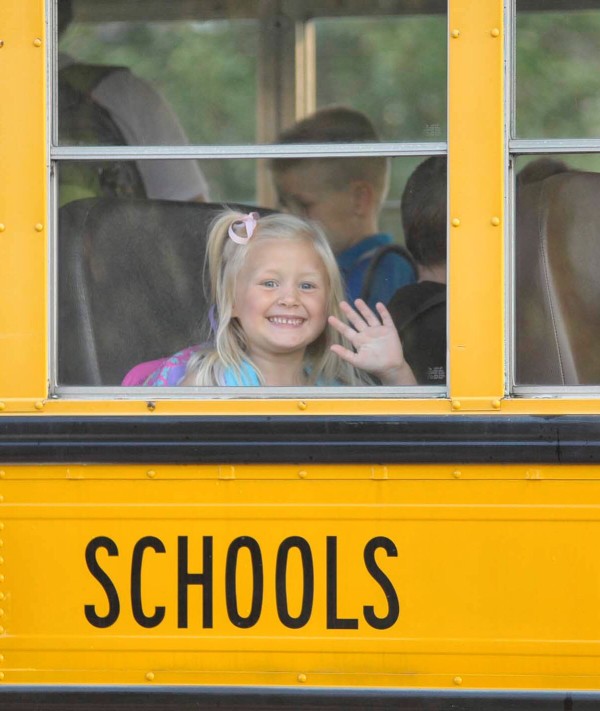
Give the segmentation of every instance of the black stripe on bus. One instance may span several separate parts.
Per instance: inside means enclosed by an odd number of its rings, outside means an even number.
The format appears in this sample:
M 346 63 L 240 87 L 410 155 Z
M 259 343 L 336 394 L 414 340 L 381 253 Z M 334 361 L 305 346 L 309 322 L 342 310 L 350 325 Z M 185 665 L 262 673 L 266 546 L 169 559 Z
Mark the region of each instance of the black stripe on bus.
M 286 711 L 293 708 L 305 711 L 342 711 L 371 709 L 377 711 L 597 711 L 600 700 L 600 692 L 545 692 L 493 691 L 455 692 L 446 690 L 348 689 L 253 688 L 177 687 L 148 688 L 143 690 L 132 688 L 96 687 L 86 688 L 45 687 L 31 688 L 23 687 L 0 690 L 0 706 L 3 711 L 98 711 L 111 708 L 121 711 Z
M 600 418 L 593 416 L 467 416 L 463 415 L 394 417 L 323 416 L 273 417 L 174 417 L 149 415 L 138 417 L 47 417 L 0 416 L 0 462 L 7 463 L 273 463 L 541 463 L 600 463 Z

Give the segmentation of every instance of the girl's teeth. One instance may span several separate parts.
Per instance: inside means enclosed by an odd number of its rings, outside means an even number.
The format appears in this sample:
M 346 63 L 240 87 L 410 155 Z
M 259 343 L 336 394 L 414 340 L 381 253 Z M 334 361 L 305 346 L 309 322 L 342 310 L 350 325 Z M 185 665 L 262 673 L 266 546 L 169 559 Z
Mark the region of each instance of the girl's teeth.
M 273 317 L 268 320 L 274 323 L 278 324 L 287 325 L 298 325 L 303 321 L 300 319 L 289 318 L 277 317 Z

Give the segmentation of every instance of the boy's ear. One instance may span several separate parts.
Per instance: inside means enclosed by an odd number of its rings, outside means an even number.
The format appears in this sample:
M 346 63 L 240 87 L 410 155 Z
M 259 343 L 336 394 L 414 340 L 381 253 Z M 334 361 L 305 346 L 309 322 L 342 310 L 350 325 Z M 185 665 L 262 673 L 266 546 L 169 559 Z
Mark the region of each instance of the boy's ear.
M 361 216 L 370 215 L 374 208 L 376 198 L 374 188 L 368 181 L 362 180 L 356 180 L 351 183 L 350 187 L 352 198 L 352 203 L 355 214 Z

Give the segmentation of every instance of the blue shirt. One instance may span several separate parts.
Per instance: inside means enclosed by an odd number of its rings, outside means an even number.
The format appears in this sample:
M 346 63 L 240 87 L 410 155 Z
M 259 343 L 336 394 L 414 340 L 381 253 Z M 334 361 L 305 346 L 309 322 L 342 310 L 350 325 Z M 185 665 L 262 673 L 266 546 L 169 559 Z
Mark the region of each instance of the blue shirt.
M 244 360 L 241 366 L 241 379 L 238 377 L 233 369 L 229 367 L 225 369 L 224 380 L 224 386 L 259 386 L 260 384 L 258 374 L 254 368 L 248 362 Z M 327 383 L 321 378 L 319 378 L 315 385 L 321 387 L 339 385 L 337 382 Z
M 366 273 L 373 259 L 380 248 L 394 243 L 393 239 L 389 234 L 379 233 L 366 238 L 336 256 L 345 285 L 347 299 L 352 303 L 362 295 Z M 379 300 L 387 305 L 398 288 L 416 282 L 416 273 L 408 259 L 395 252 L 389 252 L 380 260 L 371 279 L 370 292 L 367 302 L 372 309 Z

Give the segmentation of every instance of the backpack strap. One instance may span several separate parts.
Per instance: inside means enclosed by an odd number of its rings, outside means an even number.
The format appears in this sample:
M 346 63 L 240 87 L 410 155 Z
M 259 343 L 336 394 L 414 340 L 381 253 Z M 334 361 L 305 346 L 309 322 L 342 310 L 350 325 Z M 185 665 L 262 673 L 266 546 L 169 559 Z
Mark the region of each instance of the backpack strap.
M 413 268 L 416 274 L 417 269 L 415 261 L 409 251 L 404 246 L 397 244 L 384 245 L 373 251 L 366 253 L 363 258 L 371 258 L 371 262 L 367 268 L 363 282 L 360 296 L 363 300 L 368 301 L 371 295 L 374 279 L 378 268 L 383 259 L 390 254 L 396 254 L 404 258 Z

